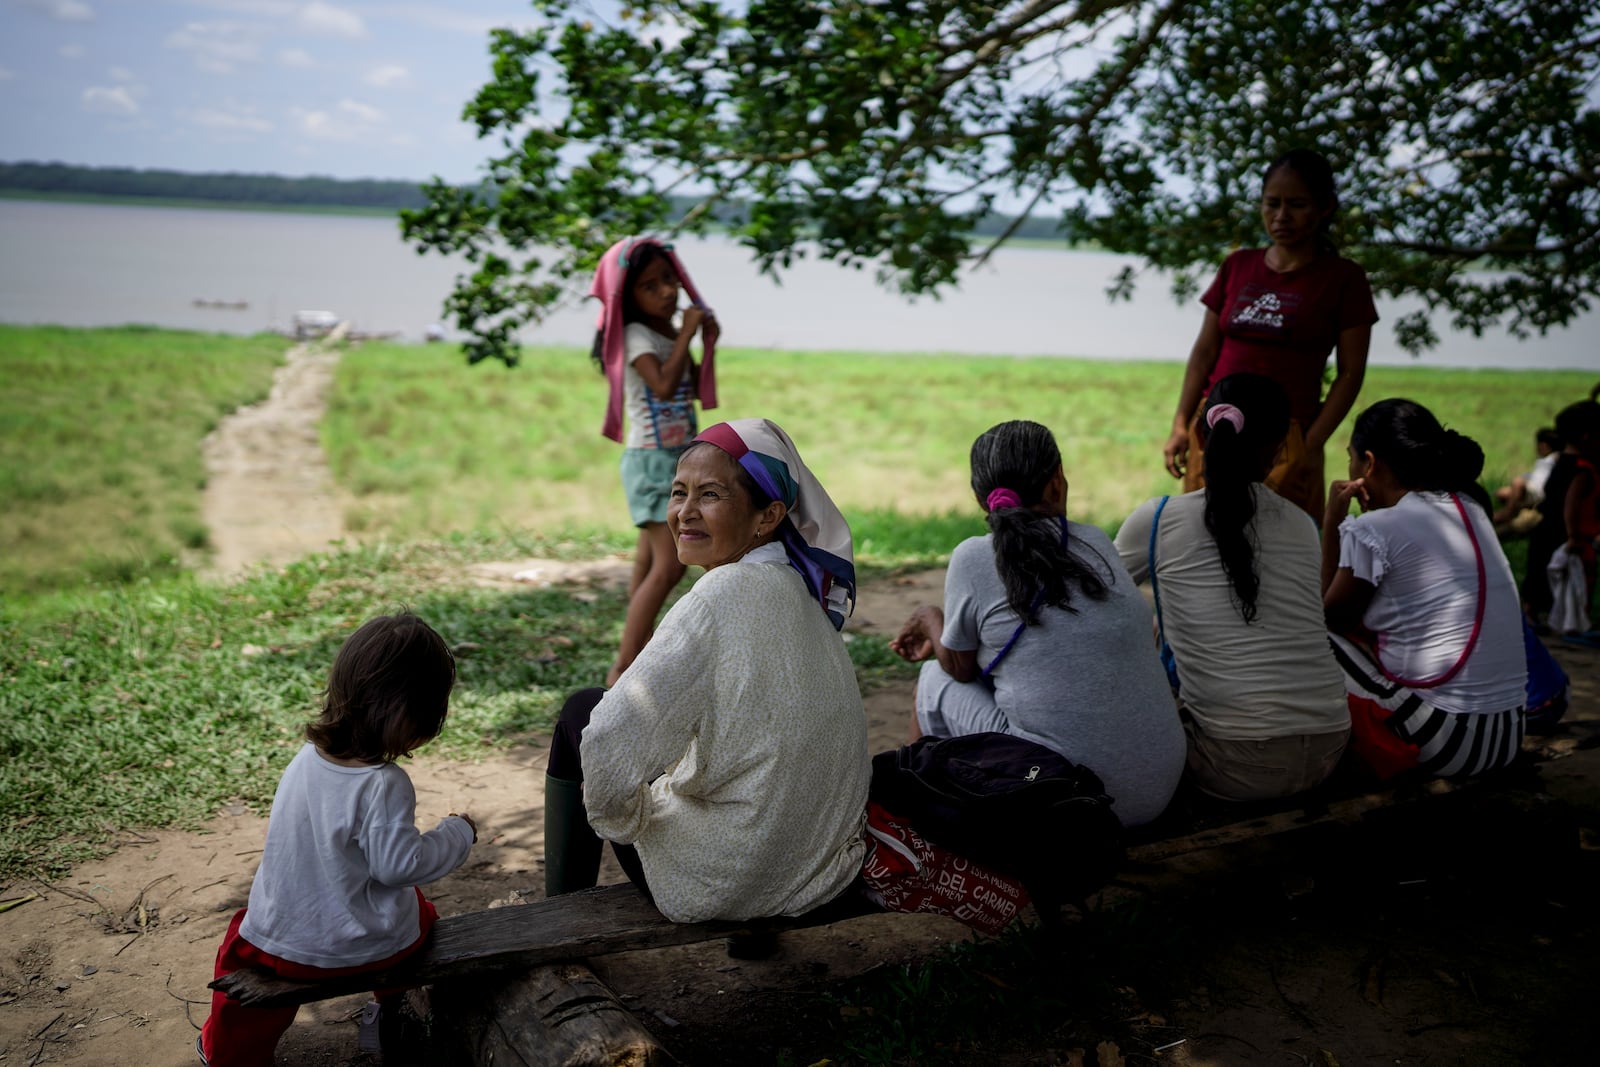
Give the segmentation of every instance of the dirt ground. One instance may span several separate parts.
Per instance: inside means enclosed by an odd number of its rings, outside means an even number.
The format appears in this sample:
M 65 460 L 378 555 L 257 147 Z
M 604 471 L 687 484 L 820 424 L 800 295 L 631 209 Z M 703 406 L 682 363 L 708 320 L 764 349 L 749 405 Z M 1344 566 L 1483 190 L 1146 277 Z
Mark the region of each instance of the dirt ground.
M 1598 931 L 1592 905 L 1600 885 L 1600 749 L 1585 745 L 1600 718 L 1600 652 L 1558 644 L 1554 649 L 1575 682 L 1574 725 L 1551 742 L 1542 774 L 1546 803 L 1531 813 L 1473 809 L 1421 830 L 1439 849 L 1418 850 L 1416 825 L 1305 833 L 1127 871 L 1111 897 L 1160 911 L 1175 942 L 1171 966 L 1116 1029 L 1127 1062 L 1199 1065 L 1562 1064 L 1591 1015 Z M 38 897 L 0 914 L 0 1066 L 188 1067 L 207 1001 L 214 952 L 231 914 L 244 904 L 266 832 L 263 816 L 230 806 L 197 832 L 130 832 L 117 850 L 54 883 L 0 885 L 0 898 Z M 716 943 L 594 960 L 594 969 L 677 1056 L 689 1064 L 814 1063 L 836 1048 L 840 1009 L 821 994 L 845 979 L 925 957 L 968 932 L 955 923 L 933 917 L 875 916 L 787 936 L 772 960 L 735 961 Z M 274 399 L 224 424 L 207 450 L 214 464 L 207 514 L 218 541 L 217 573 L 316 549 L 341 532 L 285 525 L 285 514 L 340 514 L 338 507 L 302 507 L 306 493 L 333 493 L 318 465 L 313 428 L 330 360 L 305 349 L 283 371 Z M 529 745 L 472 764 L 420 757 L 410 765 L 423 826 L 453 810 L 469 810 L 479 820 L 480 840 L 466 866 L 426 890 L 445 916 L 542 896 L 542 745 Z M 360 995 L 306 1007 L 278 1050 L 278 1064 L 354 1067 L 378 1061 L 355 1050 Z M 915 604 L 940 600 L 943 573 L 935 571 L 865 587 L 852 630 L 892 631 Z M 626 581 L 626 561 L 584 565 L 570 572 L 550 561 L 520 560 L 477 569 L 462 581 Z M 867 706 L 874 752 L 901 744 L 912 692 L 902 684 L 869 694 Z M 1071 1063 L 1071 1041 L 1060 1048 L 1004 1049 L 969 1062 Z M 1440 857 L 1463 829 L 1472 861 Z M 601 880 L 622 880 L 609 858 Z M 1123 1061 L 1105 1053 L 1099 1067 Z
M 81 866 L 55 884 L 21 883 L 2 888 L 1 898 L 39 894 L 38 898 L 0 915 L 0 1067 L 67 1064 L 151 1067 L 194 1064 L 193 1033 L 207 1012 L 207 989 L 217 945 L 233 912 L 244 904 L 265 837 L 266 819 L 239 807 L 222 810 L 200 832 L 131 832 L 114 854 Z M 935 918 L 900 922 L 871 916 L 840 929 L 791 934 L 777 958 L 758 962 L 730 961 L 720 943 L 595 961 L 595 970 L 671 1043 L 672 1032 L 703 1024 L 708 1010 L 718 1016 L 739 997 L 770 998 L 773 992 L 848 977 L 887 963 L 922 958 L 941 943 L 966 936 L 964 926 Z M 406 768 L 417 788 L 419 825 L 429 825 L 452 810 L 470 811 L 478 821 L 480 840 L 464 867 L 425 890 L 444 916 L 542 897 L 542 783 L 545 749 L 533 744 L 473 764 L 418 757 Z M 367 998 L 358 996 L 305 1007 L 278 1051 L 280 1065 L 356 1065 L 377 1062 L 355 1050 L 355 1016 Z M 874 692 L 867 703 L 874 750 L 896 746 L 904 733 L 909 690 L 899 687 Z M 561 564 L 523 559 L 464 577 L 470 580 L 521 572 L 538 581 L 560 580 Z M 608 852 L 601 881 L 623 881 Z M 933 574 L 894 591 L 904 593 L 939 583 Z M 574 576 L 586 582 L 596 576 L 597 568 L 579 565 Z M 597 573 L 626 580 L 625 565 Z
M 1573 806 L 1579 822 L 1550 823 L 1552 850 L 1529 876 L 1548 883 L 1507 899 L 1490 873 L 1497 853 L 1485 853 L 1482 885 L 1471 870 L 1426 862 L 1371 828 L 1284 838 L 1127 872 L 1116 894 L 1165 903 L 1207 949 L 1189 953 L 1161 1012 L 1147 1012 L 1146 1048 L 1181 1038 L 1185 1044 L 1129 1062 L 1188 1064 L 1538 1064 L 1571 1062 L 1542 1053 L 1554 1027 L 1579 1026 L 1594 988 L 1592 962 L 1600 941 L 1591 905 L 1600 882 L 1591 861 L 1576 884 L 1564 864 L 1600 856 L 1600 749 L 1582 746 L 1600 720 L 1600 652 L 1560 645 L 1556 652 L 1575 681 L 1574 726 L 1549 744 L 1555 759 L 1542 772 L 1547 794 Z M 119 850 L 50 885 L 5 886 L 0 898 L 39 892 L 39 898 L 0 915 L 0 1067 L 43 1064 L 163 1067 L 190 1064 L 216 946 L 231 914 L 244 903 L 264 839 L 266 819 L 235 807 L 219 812 L 199 833 L 129 833 Z M 968 933 L 958 924 L 931 917 L 877 916 L 785 936 L 779 955 L 767 961 L 734 961 L 715 943 L 594 960 L 595 971 L 687 1064 L 775 1063 L 782 1056 L 825 1052 L 839 1014 L 820 994 L 831 985 L 877 968 L 918 960 Z M 410 767 L 424 825 L 452 810 L 470 810 L 479 820 L 481 838 L 466 866 L 426 890 L 445 916 L 542 896 L 542 747 L 533 744 L 473 764 L 418 758 Z M 278 1064 L 353 1067 L 377 1061 L 355 1051 L 356 1016 L 366 997 L 354 996 L 306 1007 L 280 1047 Z M 856 626 L 886 628 L 942 584 L 940 572 L 864 589 Z M 866 701 L 874 752 L 900 744 L 911 694 L 905 685 L 877 690 Z M 1499 833 L 1491 847 L 1510 862 L 1522 837 L 1544 825 L 1536 812 Z M 985 1062 L 1066 1063 L 1066 1050 L 1036 1049 Z M 556 575 L 548 561 L 518 561 L 504 569 Z M 602 881 L 623 880 L 608 858 Z

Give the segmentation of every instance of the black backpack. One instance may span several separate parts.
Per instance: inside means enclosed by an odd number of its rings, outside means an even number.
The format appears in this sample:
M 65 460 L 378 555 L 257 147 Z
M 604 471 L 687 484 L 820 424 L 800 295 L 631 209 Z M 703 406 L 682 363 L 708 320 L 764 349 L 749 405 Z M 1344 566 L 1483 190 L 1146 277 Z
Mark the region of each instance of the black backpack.
M 900 749 L 881 753 L 872 759 L 871 799 L 905 819 L 930 840 L 995 871 L 1023 882 L 1044 921 L 1053 921 L 1061 903 L 1082 901 L 1112 878 L 1123 859 L 1122 827 L 1097 775 L 1037 743 L 1003 733 L 987 732 L 948 738 L 925 737 Z

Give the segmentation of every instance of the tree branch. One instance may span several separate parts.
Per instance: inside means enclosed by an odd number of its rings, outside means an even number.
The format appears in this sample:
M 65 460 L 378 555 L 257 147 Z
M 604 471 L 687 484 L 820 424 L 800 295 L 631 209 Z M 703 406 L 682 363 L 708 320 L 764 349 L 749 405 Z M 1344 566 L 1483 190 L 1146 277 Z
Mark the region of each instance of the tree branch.
M 973 270 L 987 263 L 994 252 L 1011 237 L 1030 218 L 1033 211 L 1044 198 L 1048 190 L 1048 186 L 1041 186 L 1021 213 L 1016 216 L 1003 232 L 991 241 L 988 245 L 970 264 Z
M 1394 249 L 1456 259 L 1471 260 L 1483 258 L 1538 258 L 1560 255 L 1570 252 L 1600 236 L 1600 222 L 1575 234 L 1559 244 L 1543 245 L 1531 243 L 1490 242 L 1473 246 L 1464 246 L 1438 242 L 1395 240 L 1369 242 L 1372 247 Z

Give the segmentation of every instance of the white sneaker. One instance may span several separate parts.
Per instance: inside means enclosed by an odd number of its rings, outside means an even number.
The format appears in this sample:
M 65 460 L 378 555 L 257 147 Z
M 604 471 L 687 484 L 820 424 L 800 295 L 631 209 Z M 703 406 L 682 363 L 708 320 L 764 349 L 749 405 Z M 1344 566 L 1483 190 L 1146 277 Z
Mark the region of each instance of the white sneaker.
M 381 1055 L 382 1049 L 380 1026 L 381 1005 L 374 1000 L 364 1006 L 361 1013 L 358 1032 L 358 1051 Z

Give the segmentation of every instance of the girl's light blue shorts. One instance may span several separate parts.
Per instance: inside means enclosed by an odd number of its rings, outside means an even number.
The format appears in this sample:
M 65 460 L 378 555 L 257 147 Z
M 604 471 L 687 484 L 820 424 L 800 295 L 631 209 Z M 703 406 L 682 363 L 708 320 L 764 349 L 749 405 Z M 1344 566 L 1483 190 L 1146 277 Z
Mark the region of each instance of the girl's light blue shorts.
M 645 449 L 629 448 L 624 450 L 620 466 L 622 483 L 632 522 L 641 528 L 649 523 L 661 523 L 666 521 L 671 485 L 682 448 L 662 449 Z

